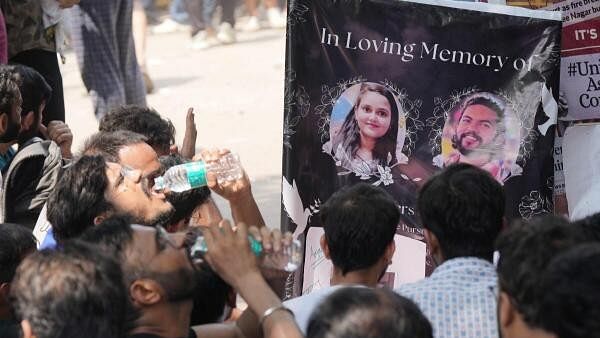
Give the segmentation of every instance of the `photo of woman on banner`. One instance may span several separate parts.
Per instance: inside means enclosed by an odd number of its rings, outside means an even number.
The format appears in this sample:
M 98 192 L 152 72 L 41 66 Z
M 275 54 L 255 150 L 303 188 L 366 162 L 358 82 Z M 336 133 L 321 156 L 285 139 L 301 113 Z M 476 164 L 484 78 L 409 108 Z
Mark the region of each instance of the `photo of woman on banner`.
M 389 167 L 398 162 L 399 158 L 406 158 L 401 153 L 406 133 L 405 127 L 406 123 L 405 117 L 397 98 L 386 86 L 376 83 L 364 82 L 352 86 L 345 90 L 339 98 L 333 108 L 330 125 L 330 137 L 332 144 L 332 152 L 337 164 L 344 168 L 357 173 L 368 175 L 378 170 L 378 166 L 383 167 Z
M 504 99 L 497 95 L 486 92 L 478 92 L 469 95 L 462 99 L 449 113 L 444 127 L 442 141 L 442 158 L 444 167 L 454 163 L 468 163 L 486 170 L 501 183 L 510 177 L 517 158 L 520 146 L 520 127 L 518 121 L 508 107 Z

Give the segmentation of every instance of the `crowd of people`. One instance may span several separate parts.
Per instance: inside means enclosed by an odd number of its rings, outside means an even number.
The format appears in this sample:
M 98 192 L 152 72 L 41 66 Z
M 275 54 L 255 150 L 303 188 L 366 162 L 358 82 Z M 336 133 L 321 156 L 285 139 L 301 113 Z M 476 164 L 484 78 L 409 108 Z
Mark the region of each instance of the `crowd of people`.
M 99 127 L 80 149 L 73 149 L 73 131 L 65 124 L 61 80 L 55 53 L 61 50 L 57 32 L 48 40 L 43 26 L 36 27 L 30 20 L 50 10 L 38 11 L 34 1 L 0 1 L 6 20 L 9 53 L 0 56 L 13 64 L 0 67 L 0 337 L 5 338 L 122 338 L 265 337 L 360 338 L 381 337 L 444 338 L 448 337 L 563 338 L 600 337 L 600 214 L 574 222 L 552 215 L 512 222 L 506 221 L 504 188 L 490 173 L 466 163 L 451 163 L 419 188 L 416 209 L 434 269 L 430 276 L 392 290 L 379 285 L 397 250 L 394 238 L 401 217 L 397 202 L 382 188 L 364 183 L 341 188 L 320 206 L 318 215 L 325 231 L 319 242 L 325 258 L 333 262 L 332 285 L 292 299 L 282 299 L 277 286 L 288 273 L 261 268 L 259 259 L 252 251 L 249 237 L 260 242 L 265 253 L 280 253 L 290 245 L 290 235 L 265 224 L 246 174 L 234 181 L 220 181 L 210 170 L 206 175 L 206 186 L 179 192 L 155 189 L 155 180 L 171 167 L 193 161 L 215 162 L 230 152 L 225 149 L 207 149 L 196 154 L 196 129 L 192 110 L 188 111 L 182 145 L 175 144 L 175 126 L 140 99 L 133 103 L 125 97 L 144 97 L 144 87 L 131 32 L 114 27 L 131 27 L 133 1 L 81 1 L 70 15 L 79 20 L 80 58 L 84 70 L 96 62 L 105 66 L 90 74 L 86 85 L 93 94 Z M 214 193 L 226 199 L 233 220 L 226 220 L 213 199 Z M 189 253 L 201 235 L 208 249 L 200 261 Z M 90 28 L 114 36 L 121 44 L 89 38 Z M 216 2 L 203 1 L 199 12 L 211 15 Z M 59 8 L 72 8 L 79 0 L 50 1 Z M 232 3 L 222 0 L 223 22 L 233 26 L 226 17 Z M 102 55 L 89 52 L 103 43 L 111 44 Z M 199 35 L 209 29 L 196 27 L 189 9 L 189 20 Z M 32 39 L 16 41 L 15 28 Z M 238 294 L 248 305 L 247 309 L 237 309 Z M 111 86 L 93 84 L 101 79 L 100 69 Z M 58 15 L 51 21 L 55 30 L 61 19 Z M 274 9 L 278 4 L 268 1 L 267 8 Z M 248 6 L 255 9 L 256 1 L 248 0 Z
M 396 201 L 383 189 L 364 183 L 340 189 L 321 206 L 319 214 L 325 231 L 320 244 L 325 257 L 333 263 L 331 286 L 285 301 L 270 287 L 286 274 L 262 269 L 250 248 L 249 235 L 262 242 L 265 252 L 279 252 L 289 245 L 289 234 L 267 227 L 254 199 L 247 174 L 233 182 L 219 182 L 214 173 L 207 173 L 207 186 L 181 192 L 155 191 L 154 180 L 170 167 L 191 161 L 216 161 L 229 151 L 216 149 L 195 153 L 196 134 L 192 112 L 188 115 L 183 147 L 176 147 L 174 125 L 152 109 L 141 106 L 119 106 L 102 118 L 98 132 L 89 138 L 78 152 L 72 151 L 72 131 L 62 122 L 43 124 L 42 112 L 53 90 L 36 70 L 22 65 L 0 66 L 0 142 L 16 145 L 16 152 L 5 157 L 1 195 L 0 232 L 0 336 L 4 338 L 111 337 L 438 337 L 594 337 L 600 335 L 600 242 L 600 216 L 571 223 L 554 215 L 506 224 L 504 188 L 487 172 L 465 163 L 452 164 L 428 180 L 420 190 L 416 208 L 435 269 L 430 276 L 392 291 L 378 285 L 396 250 L 394 236 L 401 216 Z M 208 250 L 200 262 L 191 258 L 190 250 L 200 229 Z M 211 195 L 218 194 L 228 200 L 233 221 L 224 220 Z M 236 309 L 236 294 L 248 303 L 248 309 Z M 37 236 L 40 225 L 50 229 L 44 239 Z M 500 258 L 494 263 L 494 251 Z

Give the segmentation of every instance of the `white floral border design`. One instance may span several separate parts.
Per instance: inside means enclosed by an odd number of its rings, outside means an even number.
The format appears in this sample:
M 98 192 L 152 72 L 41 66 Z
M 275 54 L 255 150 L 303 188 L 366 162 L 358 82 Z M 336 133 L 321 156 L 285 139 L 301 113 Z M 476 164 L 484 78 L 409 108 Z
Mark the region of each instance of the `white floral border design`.
M 529 193 L 529 195 L 526 195 L 521 198 L 521 202 L 519 203 L 518 208 L 520 214 L 523 218 L 528 220 L 535 216 L 550 213 L 553 208 L 552 201 L 547 197 L 543 197 L 539 191 L 535 190 Z
M 284 146 L 289 149 L 292 149 L 291 139 L 296 133 L 295 129 L 298 125 L 301 119 L 307 116 L 310 111 L 310 98 L 304 87 L 295 85 L 296 75 L 295 71 L 289 69 L 286 73 L 286 85 L 284 95 L 284 112 L 283 141 Z

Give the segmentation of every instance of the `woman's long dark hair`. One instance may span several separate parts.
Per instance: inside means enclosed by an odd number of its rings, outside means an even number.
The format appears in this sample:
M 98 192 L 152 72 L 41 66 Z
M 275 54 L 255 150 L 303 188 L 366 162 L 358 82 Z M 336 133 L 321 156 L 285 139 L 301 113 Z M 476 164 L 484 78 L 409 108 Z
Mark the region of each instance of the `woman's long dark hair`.
M 348 114 L 341 128 L 339 133 L 341 140 L 342 147 L 349 156 L 350 159 L 354 158 L 360 146 L 360 131 L 355 116 L 355 111 L 359 108 L 362 96 L 367 92 L 375 92 L 387 98 L 391 108 L 391 117 L 390 126 L 386 134 L 378 139 L 372 154 L 373 159 L 384 165 L 387 164 L 387 160 L 388 152 L 392 157 L 392 163 L 396 162 L 396 147 L 398 130 L 399 112 L 398 106 L 394 96 L 391 91 L 382 85 L 373 83 L 361 83 L 360 92 L 352 109 Z M 338 149 L 334 148 L 334 151 Z

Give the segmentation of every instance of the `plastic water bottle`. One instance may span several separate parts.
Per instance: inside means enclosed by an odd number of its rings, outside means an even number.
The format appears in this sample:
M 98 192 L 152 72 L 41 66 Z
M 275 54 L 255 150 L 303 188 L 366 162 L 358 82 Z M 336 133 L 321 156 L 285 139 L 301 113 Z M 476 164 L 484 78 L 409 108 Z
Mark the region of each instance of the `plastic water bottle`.
M 154 185 L 154 190 L 160 191 L 167 188 L 174 192 L 181 192 L 207 185 L 206 175 L 208 171 L 216 174 L 219 184 L 229 181 L 234 181 L 243 177 L 243 172 L 237 155 L 230 153 L 220 157 L 217 161 L 211 162 L 207 162 L 201 161 L 186 163 L 169 168 L 162 177 L 155 178 Z
M 262 246 L 261 242 L 257 241 L 254 237 L 248 236 L 250 243 L 251 250 L 259 259 L 259 263 L 262 268 L 291 272 L 295 271 L 302 264 L 302 244 L 297 240 L 293 240 L 290 245 L 283 245 L 281 250 L 278 253 L 272 252 L 265 253 Z M 198 233 L 198 236 L 194 239 L 192 243 L 188 248 L 188 253 L 191 259 L 194 264 L 202 264 L 204 261 L 204 254 L 208 251 L 205 240 L 201 233 Z

